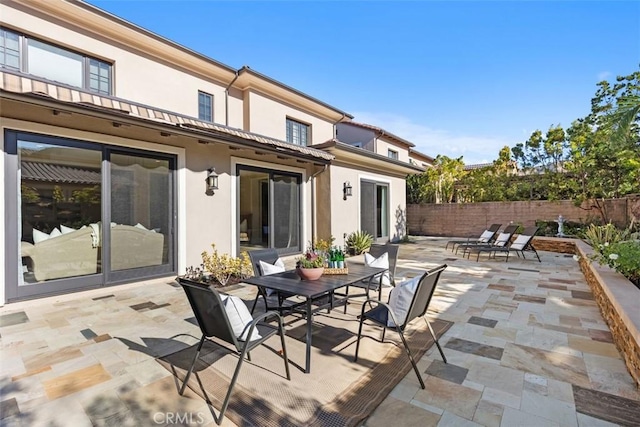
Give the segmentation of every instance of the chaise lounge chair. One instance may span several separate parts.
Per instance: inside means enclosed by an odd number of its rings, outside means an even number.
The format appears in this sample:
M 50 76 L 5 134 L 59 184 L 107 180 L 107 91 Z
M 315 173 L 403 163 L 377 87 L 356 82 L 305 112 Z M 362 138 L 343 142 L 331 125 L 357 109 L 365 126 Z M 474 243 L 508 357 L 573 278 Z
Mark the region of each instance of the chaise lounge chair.
M 533 225 L 532 227 L 528 227 L 509 245 L 502 247 L 490 247 L 480 251 L 490 253 L 490 258 L 492 253 L 494 258 L 497 252 L 506 252 L 506 257 L 505 262 L 508 262 L 509 255 L 511 251 L 515 251 L 519 258 L 521 253 L 523 258 L 526 258 L 524 254 L 525 251 L 533 252 L 536 256 L 539 262 L 541 262 L 539 255 L 532 244 L 533 239 L 539 228 Z
M 456 245 L 482 243 L 486 244 L 492 242 L 501 226 L 501 224 L 492 224 L 489 228 L 482 233 L 478 238 L 474 239 L 470 237 L 465 240 L 451 240 L 446 243 L 445 249 L 447 249 L 450 243 L 452 246 L 452 252 L 456 247 Z
M 518 229 L 520 225 L 513 225 L 513 224 L 506 227 L 502 232 L 498 233 L 496 239 L 491 243 L 469 244 L 459 245 L 457 250 L 461 248 L 463 249 L 463 258 L 466 254 L 469 259 L 471 253 L 477 253 L 477 261 L 481 252 L 485 252 L 492 248 L 499 248 L 508 246 L 511 242 L 513 236 Z

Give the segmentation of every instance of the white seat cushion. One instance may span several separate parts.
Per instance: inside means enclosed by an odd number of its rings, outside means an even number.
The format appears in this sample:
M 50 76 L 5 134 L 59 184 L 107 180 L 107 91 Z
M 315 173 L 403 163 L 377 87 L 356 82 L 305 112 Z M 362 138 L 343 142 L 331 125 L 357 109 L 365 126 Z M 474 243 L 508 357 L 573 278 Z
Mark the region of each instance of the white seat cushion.
M 247 337 L 250 325 L 253 320 L 253 317 L 244 303 L 239 297 L 221 294 L 220 296 L 225 308 L 226 313 L 234 333 L 237 338 L 243 341 L 247 341 Z M 262 338 L 257 329 L 254 329 L 250 341 Z
M 523 235 L 519 235 L 511 245 L 510 248 L 516 250 L 520 250 L 524 249 L 525 244 L 530 240 L 531 236 Z
M 77 230 L 77 229 L 71 227 L 67 227 L 67 226 L 61 224 L 60 226 L 60 230 L 62 234 L 67 234 Z
M 420 275 L 402 282 L 397 285 L 391 290 L 389 300 L 389 305 L 398 322 L 402 325 L 404 322 L 414 295 L 422 275 Z M 390 315 L 387 322 L 387 326 L 394 327 L 395 325 Z
M 510 236 L 512 236 L 508 233 L 500 233 L 497 238 L 494 245 L 502 247 L 506 245 L 510 239 Z
M 59 228 L 57 228 L 57 227 L 53 229 L 49 235 L 49 239 L 54 238 L 62 235 L 62 233 Z
M 49 234 L 33 228 L 33 230 L 32 235 L 34 244 L 44 241 L 49 239 Z
M 274 264 L 267 263 L 261 260 L 259 262 L 260 268 L 262 272 L 262 275 L 269 275 L 285 271 L 285 266 L 282 260 L 279 257 Z M 266 288 L 267 296 L 271 296 L 276 291 L 270 288 Z
M 479 239 L 477 239 L 481 242 L 487 242 L 493 237 L 494 233 L 488 230 L 485 230 L 481 235 Z
M 365 253 L 364 256 L 365 265 L 373 267 L 389 269 L 389 265 L 388 252 L 385 252 L 377 258 L 375 258 L 371 255 L 369 253 Z M 391 286 L 390 274 L 388 270 L 382 274 L 382 286 Z M 380 275 L 376 275 L 373 280 L 374 282 L 380 280 Z

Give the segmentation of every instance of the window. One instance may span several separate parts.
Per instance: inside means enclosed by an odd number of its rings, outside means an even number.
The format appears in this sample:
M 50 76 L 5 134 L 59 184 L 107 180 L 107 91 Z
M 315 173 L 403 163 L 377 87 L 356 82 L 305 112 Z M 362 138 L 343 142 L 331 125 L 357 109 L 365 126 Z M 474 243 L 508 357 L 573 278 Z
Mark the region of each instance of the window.
M 398 152 L 394 150 L 388 149 L 388 156 L 389 158 L 397 160 L 398 158 Z
M 213 95 L 200 91 L 198 93 L 198 115 L 199 119 L 204 121 L 213 122 Z
M 5 173 L 4 190 L 12 207 L 12 226 L 5 239 L 5 253 L 10 264 L 7 292 L 8 299 L 24 298 L 42 294 L 64 292 L 85 287 L 115 284 L 123 281 L 170 273 L 175 270 L 175 183 L 176 157 L 165 154 L 8 130 L 5 134 L 12 172 Z
M 0 64 L 4 67 L 16 70 L 20 69 L 19 35 L 0 28 Z
M 302 180 L 302 175 L 298 174 L 253 167 L 244 165 L 237 168 L 238 184 L 238 230 L 239 252 L 260 248 L 275 248 L 282 254 L 299 252 L 301 248 L 301 218 L 302 212 L 300 187 Z
M 111 94 L 112 79 L 111 74 L 111 64 L 44 42 L 37 40 L 21 34 L 0 28 L 0 67 L 6 68 L 40 77 L 57 82 L 102 94 Z
M 301 123 L 291 119 L 286 119 L 286 141 L 290 143 L 298 145 L 305 146 L 309 145 L 309 134 L 310 126 L 306 124 Z

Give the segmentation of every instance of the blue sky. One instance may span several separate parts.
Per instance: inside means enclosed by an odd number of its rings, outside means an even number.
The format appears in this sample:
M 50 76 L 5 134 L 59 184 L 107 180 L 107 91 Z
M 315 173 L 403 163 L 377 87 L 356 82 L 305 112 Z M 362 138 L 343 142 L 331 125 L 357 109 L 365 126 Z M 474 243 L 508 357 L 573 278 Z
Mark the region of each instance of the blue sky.
M 597 82 L 636 72 L 640 63 L 640 2 L 628 1 L 474 1 L 470 2 L 396 1 L 219 1 L 89 0 L 94 5 L 232 67 L 239 68 L 244 65 L 354 115 L 355 120 L 381 127 L 416 144 L 416 149 L 434 157 L 439 154 L 462 158 L 466 164 L 489 162 L 495 159 L 501 147 L 525 141 L 537 129 L 545 131 L 554 124 L 568 128 L 572 121 L 589 113 Z

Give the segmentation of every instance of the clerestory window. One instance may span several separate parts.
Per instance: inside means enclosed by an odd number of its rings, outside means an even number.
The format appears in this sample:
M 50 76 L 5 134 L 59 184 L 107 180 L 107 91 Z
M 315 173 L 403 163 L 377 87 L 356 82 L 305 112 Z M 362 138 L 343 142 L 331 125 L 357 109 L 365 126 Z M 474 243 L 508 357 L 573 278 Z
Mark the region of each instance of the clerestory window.
M 29 74 L 49 80 L 101 94 L 112 95 L 112 65 L 104 61 L 62 48 L 10 30 L 0 28 L 0 67 Z

